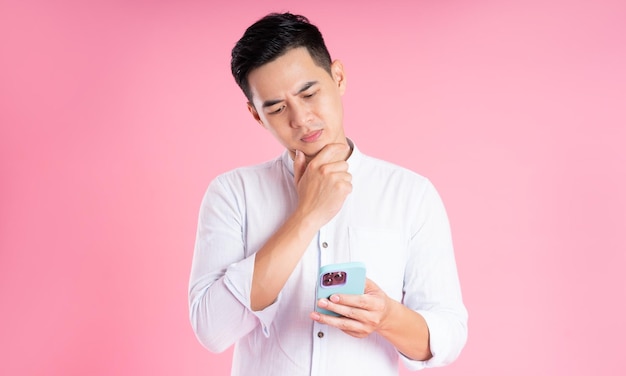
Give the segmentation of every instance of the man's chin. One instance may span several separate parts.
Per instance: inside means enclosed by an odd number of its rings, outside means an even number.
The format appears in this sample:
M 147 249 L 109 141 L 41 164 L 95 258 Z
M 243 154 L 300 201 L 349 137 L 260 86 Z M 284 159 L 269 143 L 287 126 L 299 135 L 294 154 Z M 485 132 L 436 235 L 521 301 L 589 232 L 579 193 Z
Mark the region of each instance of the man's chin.
M 314 158 L 316 157 L 323 148 L 322 146 L 321 148 L 320 148 L 316 150 L 306 150 L 306 151 L 299 149 L 299 151 L 303 153 L 307 164 Z M 296 159 L 295 158 L 295 155 L 296 149 L 290 149 L 289 152 L 292 160 Z
M 307 162 L 314 158 L 318 155 L 321 150 L 327 145 L 325 144 L 321 145 L 316 145 L 315 147 L 312 145 L 307 145 L 310 147 L 304 148 L 289 148 L 289 152 L 293 160 L 295 158 L 295 154 L 296 150 L 298 150 L 304 154 Z
M 319 154 L 319 153 L 323 148 L 318 149 L 320 150 L 315 151 L 312 153 L 304 153 L 307 164 Z
M 330 144 L 332 142 L 328 142 L 320 145 L 316 145 L 316 147 L 313 147 L 313 145 L 305 150 L 300 149 L 300 150 L 305 156 L 305 157 L 307 164 L 319 154 L 324 148 Z M 292 158 L 295 157 L 295 150 L 291 150 Z M 347 139 L 346 138 L 346 143 L 348 143 Z

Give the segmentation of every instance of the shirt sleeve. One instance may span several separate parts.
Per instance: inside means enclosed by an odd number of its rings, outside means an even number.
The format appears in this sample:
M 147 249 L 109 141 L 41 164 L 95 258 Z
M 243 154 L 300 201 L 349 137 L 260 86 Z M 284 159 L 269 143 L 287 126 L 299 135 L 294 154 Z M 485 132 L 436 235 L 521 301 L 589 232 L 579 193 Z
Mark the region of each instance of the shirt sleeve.
M 253 311 L 250 307 L 250 294 L 255 257 L 254 252 L 247 251 L 244 239 L 245 214 L 244 203 L 230 187 L 222 181 L 223 177 L 218 177 L 209 186 L 201 204 L 195 245 L 189 283 L 189 311 L 191 324 L 198 339 L 208 350 L 215 352 L 224 351 L 236 341 L 261 325 L 265 335 L 269 337 L 271 322 L 275 316 L 280 295 L 274 303 L 261 311 Z
M 410 254 L 405 276 L 404 304 L 422 315 L 428 325 L 432 358 L 426 361 L 417 361 L 401 356 L 406 367 L 412 370 L 446 365 L 454 361 L 459 355 L 467 340 L 467 311 L 463 303 L 455 259 L 448 218 L 440 197 L 432 184 L 427 182 L 422 194 L 414 230 L 410 243 Z

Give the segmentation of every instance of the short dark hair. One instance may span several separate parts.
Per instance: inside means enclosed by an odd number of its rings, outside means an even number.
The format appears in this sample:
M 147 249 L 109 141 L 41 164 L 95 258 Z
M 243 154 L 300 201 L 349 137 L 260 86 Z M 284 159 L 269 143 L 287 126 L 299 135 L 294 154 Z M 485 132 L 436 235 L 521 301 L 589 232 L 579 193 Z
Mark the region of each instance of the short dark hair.
M 306 17 L 289 13 L 271 13 L 256 22 L 248 28 L 232 50 L 231 57 L 231 70 L 235 80 L 248 99 L 252 100 L 248 80 L 248 76 L 251 71 L 278 58 L 293 48 L 306 47 L 316 65 L 320 66 L 331 74 L 331 58 L 320 31 L 315 25 L 311 24 Z

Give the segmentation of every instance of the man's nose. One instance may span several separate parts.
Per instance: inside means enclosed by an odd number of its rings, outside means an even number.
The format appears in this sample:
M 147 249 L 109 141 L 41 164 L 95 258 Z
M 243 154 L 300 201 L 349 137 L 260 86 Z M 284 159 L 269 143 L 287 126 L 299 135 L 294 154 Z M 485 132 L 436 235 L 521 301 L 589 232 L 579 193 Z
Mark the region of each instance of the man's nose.
M 294 128 L 302 127 L 307 125 L 312 121 L 310 109 L 306 106 L 302 105 L 292 105 L 290 113 L 290 126 Z

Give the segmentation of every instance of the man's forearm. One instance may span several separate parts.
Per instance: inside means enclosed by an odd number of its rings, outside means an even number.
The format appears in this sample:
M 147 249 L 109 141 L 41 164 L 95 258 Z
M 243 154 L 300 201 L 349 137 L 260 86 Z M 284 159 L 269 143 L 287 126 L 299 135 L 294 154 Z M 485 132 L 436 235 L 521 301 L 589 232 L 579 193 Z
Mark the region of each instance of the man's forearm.
M 418 313 L 408 308 L 402 304 L 390 298 L 387 298 L 391 308 L 389 314 L 381 327 L 379 328 L 378 333 L 388 340 L 396 349 L 407 357 L 414 360 L 429 360 L 432 356 L 429 343 L 430 339 L 428 325 L 422 316 Z
M 262 310 L 273 303 L 301 258 L 313 238 L 320 228 L 304 215 L 296 211 L 277 231 L 256 254 L 252 282 L 250 302 L 252 310 L 257 311 Z

